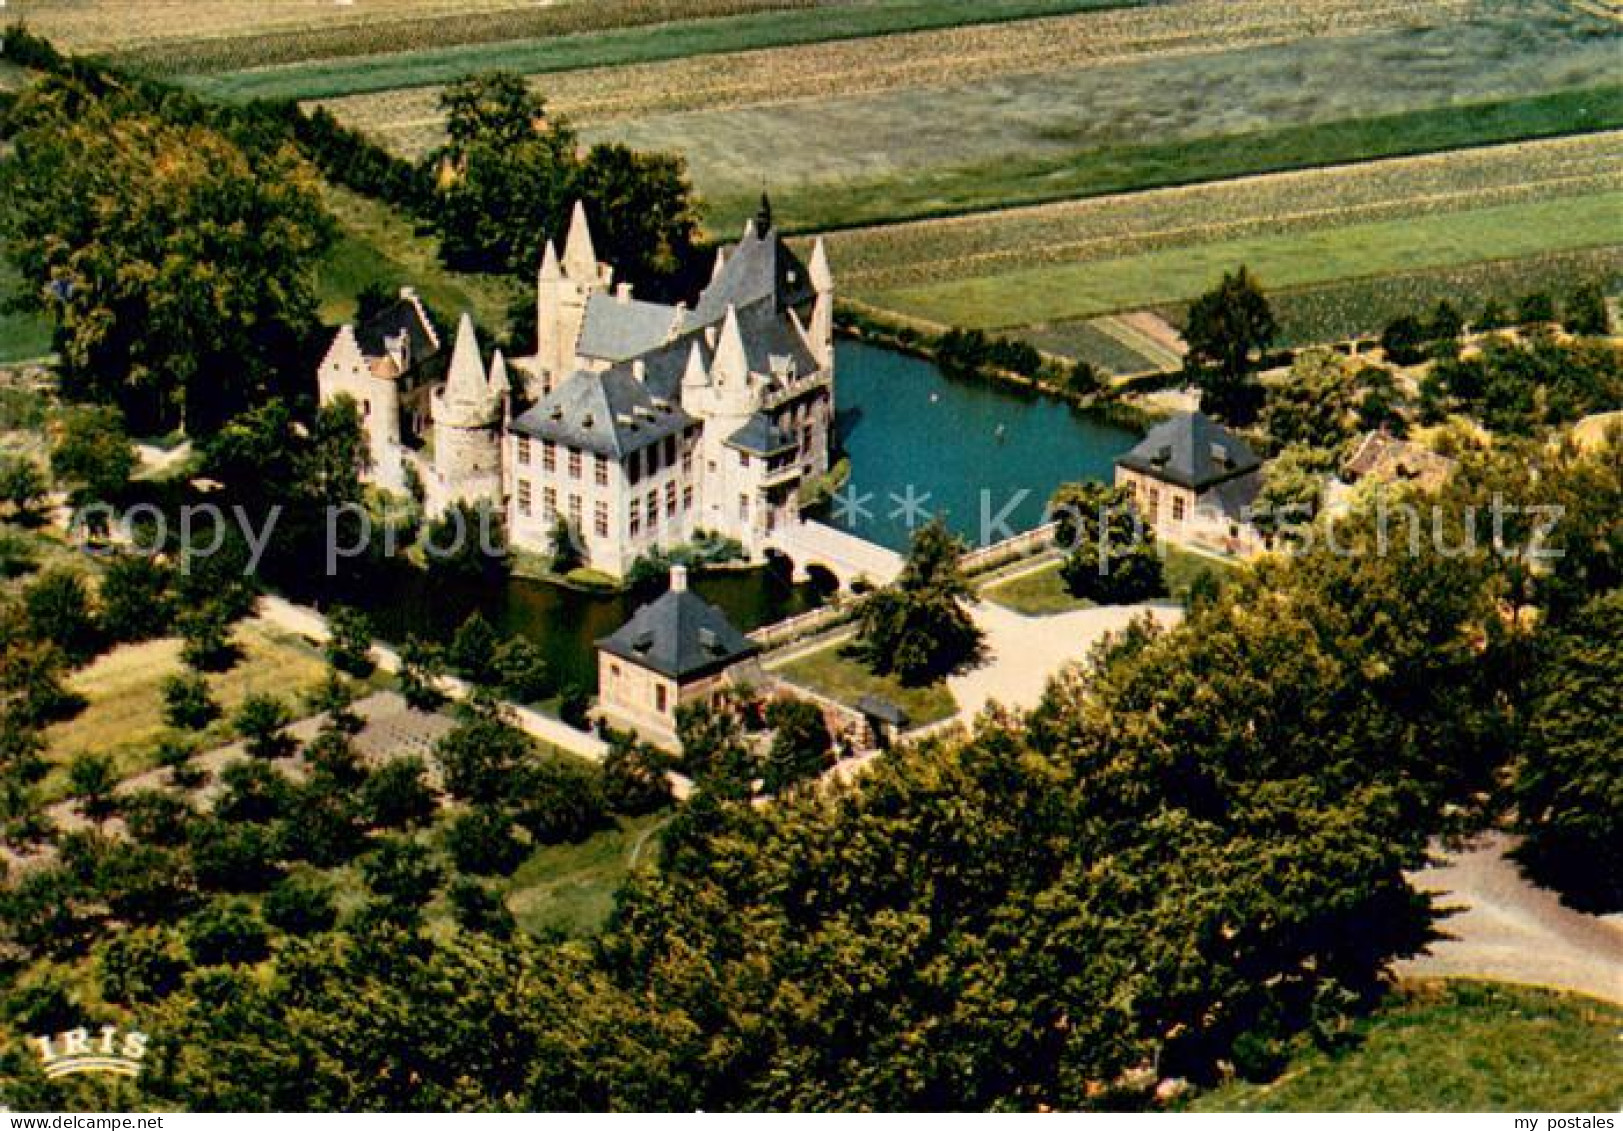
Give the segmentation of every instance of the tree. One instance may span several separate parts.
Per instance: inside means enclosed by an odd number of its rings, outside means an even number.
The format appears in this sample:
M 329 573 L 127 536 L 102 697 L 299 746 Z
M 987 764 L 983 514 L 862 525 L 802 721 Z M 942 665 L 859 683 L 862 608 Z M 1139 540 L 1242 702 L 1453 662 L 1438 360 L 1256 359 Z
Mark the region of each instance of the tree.
M 1277 335 L 1277 321 L 1257 280 L 1242 266 L 1233 274 L 1225 273 L 1218 287 L 1196 299 L 1190 308 L 1183 335 L 1190 349 L 1185 365 L 1204 392 L 1203 407 L 1224 418 L 1241 422 L 1252 416 L 1254 395 L 1247 380 Z
M 1599 336 L 1609 333 L 1609 318 L 1605 295 L 1601 287 L 1594 283 L 1587 283 L 1573 290 L 1564 304 L 1563 324 L 1568 331 L 1577 335 Z
M 127 794 L 119 799 L 118 808 L 131 837 L 139 842 L 160 847 L 175 847 L 185 843 L 187 824 L 195 813 L 183 797 L 161 789 L 146 788 Z
M 1429 337 L 1421 320 L 1413 315 L 1405 315 L 1396 319 L 1387 326 L 1381 335 L 1381 346 L 1390 362 L 1400 365 L 1414 365 L 1426 359 L 1424 346 Z
M 246 751 L 251 757 L 268 761 L 286 757 L 295 751 L 297 743 L 286 731 L 292 720 L 291 712 L 285 703 L 273 695 L 260 693 L 248 696 L 239 707 L 233 721 L 237 736 L 244 741 Z
M 401 695 L 410 709 L 423 713 L 432 713 L 443 707 L 446 697 L 438 685 L 445 673 L 444 651 L 437 645 L 413 635 L 408 637 L 399 649 L 400 665 L 398 676 Z
M 575 177 L 575 192 L 590 207 L 595 245 L 602 260 L 615 264 L 616 278 L 634 286 L 639 295 L 666 302 L 682 299 L 683 272 L 694 264 L 699 219 L 684 159 L 677 154 L 638 152 L 616 143 L 602 143 L 592 146 Z
M 189 609 L 180 616 L 176 625 L 183 641 L 181 659 L 189 667 L 198 672 L 219 672 L 229 670 L 237 661 L 239 652 L 232 635 L 229 619 L 224 609 L 210 601 Z
M 533 744 L 525 734 L 497 717 L 475 716 L 463 720 L 436 744 L 435 755 L 441 766 L 446 790 L 454 797 L 476 804 L 496 805 L 513 798 L 518 790 L 520 770 L 535 754 Z
M 287 816 L 297 808 L 297 791 L 292 781 L 279 769 L 263 761 L 238 760 L 226 765 L 219 775 L 223 789 L 212 810 L 217 817 L 237 824 L 248 823 L 267 824 Z
M 482 685 L 490 685 L 496 682 L 495 658 L 497 643 L 496 633 L 482 614 L 476 611 L 466 618 L 455 634 L 447 654 L 450 665 L 456 673 L 471 682 Z
M 1551 296 L 1543 292 L 1533 292 L 1520 297 L 1517 306 L 1517 322 L 1524 326 L 1539 325 L 1553 323 L 1556 319 L 1555 305 Z
M 52 642 L 69 661 L 76 664 L 85 662 L 99 651 L 102 641 L 102 633 L 83 575 L 75 569 L 58 566 L 36 577 L 24 590 L 24 604 L 30 633 L 36 640 Z
M 1163 563 L 1157 551 L 1154 530 L 1139 517 L 1131 489 L 1091 482 L 1061 486 L 1051 501 L 1050 512 L 1057 520 L 1056 542 L 1066 555 L 1060 570 L 1070 594 L 1103 604 L 1131 604 L 1166 594 Z
M 382 828 L 408 828 L 425 822 L 432 817 L 436 809 L 436 799 L 427 779 L 427 767 L 421 758 L 409 755 L 388 761 L 368 776 L 361 792 L 361 803 L 370 824 Z
M 976 600 L 958 565 L 963 546 L 938 517 L 915 532 L 906 563 L 895 584 L 865 597 L 858 614 L 858 645 L 869 666 L 879 674 L 896 673 L 905 683 L 920 684 L 934 681 L 976 659 L 981 651 L 982 635 L 962 603 Z
M 1532 712 L 1529 749 L 1519 764 L 1512 790 L 1522 842 L 1516 854 L 1535 879 L 1557 889 L 1572 906 L 1601 915 L 1623 910 L 1623 865 L 1615 846 L 1623 840 L 1623 770 L 1617 758 L 1623 747 L 1623 590 L 1615 590 L 1584 607 L 1552 642 L 1538 681 Z
M 1351 366 L 1344 358 L 1330 350 L 1307 350 L 1298 355 L 1292 364 L 1289 379 L 1269 387 L 1265 393 L 1261 424 L 1273 441 L 1282 446 L 1297 443 L 1328 449 L 1337 447 L 1352 436 L 1356 422 L 1353 404 L 1355 382 Z
M 251 964 L 262 960 L 268 952 L 268 937 L 263 924 L 246 902 L 234 899 L 226 900 L 217 899 L 185 921 L 181 929 L 193 962 L 202 966 Z
M 426 846 L 410 840 L 391 838 L 381 842 L 375 851 L 362 860 L 362 874 L 375 902 L 376 912 L 387 921 L 412 926 L 419 919 L 422 909 L 434 895 L 443 878 L 443 873 Z
M 777 795 L 802 781 L 815 779 L 832 764 L 832 739 L 822 709 L 815 704 L 800 699 L 782 698 L 768 703 L 765 721 L 774 733 L 762 773 L 763 788 L 767 794 Z
M 501 811 L 480 805 L 452 818 L 445 832 L 445 845 L 458 871 L 475 875 L 503 875 L 511 873 L 526 856 L 528 849 L 524 841 L 518 837 L 512 819 Z
M 220 716 L 220 707 L 213 697 L 206 680 L 197 672 L 174 674 L 165 679 L 161 687 L 164 721 L 168 725 L 180 731 L 202 730 Z
M 20 577 L 37 569 L 39 564 L 39 555 L 34 542 L 20 531 L 7 528 L 0 528 L 0 580 L 9 580 Z
M 317 873 L 298 871 L 282 880 L 266 894 L 262 906 L 264 917 L 269 924 L 292 935 L 306 936 L 330 930 L 338 918 L 332 883 Z
M 170 929 L 147 927 L 125 932 L 113 938 L 103 947 L 99 957 L 102 994 L 107 999 L 130 1007 L 160 1001 L 179 991 L 191 961 Z
M 96 820 L 104 819 L 113 812 L 113 792 L 118 782 L 117 774 L 111 759 L 105 755 L 84 752 L 69 764 L 69 785 L 77 797 L 86 815 Z
M 335 233 L 322 204 L 316 177 L 289 145 L 267 145 L 250 152 L 201 120 L 167 121 L 141 107 L 138 98 L 97 97 L 70 78 L 47 78 L 22 99 L 12 120 L 21 126 L 12 156 L 0 171 L 0 222 L 11 259 L 31 286 L 23 297 L 32 308 L 52 315 L 69 395 L 119 404 L 144 428 L 167 429 L 186 423 L 202 433 L 277 388 L 287 362 L 316 323 L 312 271 Z
M 497 646 L 492 657 L 492 668 L 501 689 L 511 698 L 522 703 L 531 703 L 544 698 L 551 692 L 553 684 L 550 669 L 540 649 L 524 636 L 512 636 Z
M 1327 478 L 1334 466 L 1333 456 L 1321 450 L 1303 445 L 1291 445 L 1266 465 L 1257 502 L 1255 521 L 1260 528 L 1270 532 L 1285 532 L 1308 525 L 1318 514 Z
M 500 893 L 474 877 L 458 877 L 449 885 L 448 894 L 457 923 L 463 930 L 485 934 L 497 939 L 508 939 L 513 935 L 517 925 L 513 915 L 506 905 Z
M 121 554 L 108 561 L 102 575 L 99 594 L 103 627 L 111 638 L 123 642 L 136 642 L 161 637 L 168 632 L 174 622 L 174 570 L 162 561 L 143 554 Z
M 628 735 L 615 734 L 610 738 L 608 751 L 601 766 L 601 789 L 605 803 L 612 811 L 630 816 L 636 816 L 656 811 L 671 803 L 672 793 L 668 777 L 669 759 L 659 750 Z
M 563 517 L 559 516 L 555 521 L 550 537 L 549 544 L 552 572 L 561 575 L 565 575 L 580 567 L 583 561 L 580 548 L 582 543 L 578 531 Z
M 372 630 L 370 619 L 360 610 L 341 606 L 332 609 L 328 616 L 329 638 L 325 648 L 328 661 L 338 671 L 360 679 L 370 675 L 375 666 L 371 656 Z
M 0 455 L 0 503 L 10 503 L 15 517 L 20 520 L 31 520 L 47 495 L 47 484 L 44 475 L 37 461 L 25 456 Z
M 75 506 L 83 507 L 93 503 L 116 503 L 122 496 L 138 463 L 138 457 L 126 434 L 123 417 L 117 410 L 106 407 L 78 407 L 66 413 L 51 454 L 51 471 L 59 485 L 66 487 Z
M 425 534 L 425 556 L 430 572 L 440 576 L 468 580 L 495 580 L 504 577 L 510 564 L 504 517 L 500 510 L 483 501 L 476 504 L 458 499 L 450 505 L 441 516 L 430 523 Z

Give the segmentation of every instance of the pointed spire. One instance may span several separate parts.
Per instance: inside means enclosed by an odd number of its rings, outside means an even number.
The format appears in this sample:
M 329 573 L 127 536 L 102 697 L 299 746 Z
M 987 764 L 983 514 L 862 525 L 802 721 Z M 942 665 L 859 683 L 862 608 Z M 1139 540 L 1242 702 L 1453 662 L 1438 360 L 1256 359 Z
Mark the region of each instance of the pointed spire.
M 711 278 L 711 282 L 713 283 L 719 280 L 723 274 L 726 266 L 726 252 L 724 247 L 718 247 L 715 261 Z
M 772 206 L 768 195 L 763 186 L 759 208 L 756 219 L 756 232 L 764 240 L 774 228 Z
M 490 392 L 494 395 L 506 396 L 513 390 L 507 365 L 502 351 L 498 348 L 494 353 L 491 366 L 489 385 Z
M 809 266 L 810 280 L 815 291 L 820 294 L 830 292 L 834 285 L 832 272 L 829 263 L 825 244 L 823 238 L 818 238 L 815 242 Z
M 578 279 L 592 279 L 598 274 L 598 263 L 584 202 L 577 200 L 574 206 L 563 258 L 563 265 L 569 275 Z
M 681 383 L 683 390 L 695 390 L 707 387 L 710 383 L 710 377 L 705 368 L 701 348 L 696 340 L 691 347 L 688 359 Z
M 732 379 L 746 380 L 748 376 L 748 361 L 736 308 L 729 304 L 717 343 L 711 371 L 719 383 L 725 383 Z
M 450 365 L 445 395 L 447 401 L 469 406 L 481 405 L 487 400 L 487 384 L 474 324 L 470 314 L 464 313 L 460 319 Z
M 561 269 L 554 242 L 550 239 L 546 242 L 543 259 L 539 273 L 539 280 L 544 281 L 552 281 L 561 278 Z

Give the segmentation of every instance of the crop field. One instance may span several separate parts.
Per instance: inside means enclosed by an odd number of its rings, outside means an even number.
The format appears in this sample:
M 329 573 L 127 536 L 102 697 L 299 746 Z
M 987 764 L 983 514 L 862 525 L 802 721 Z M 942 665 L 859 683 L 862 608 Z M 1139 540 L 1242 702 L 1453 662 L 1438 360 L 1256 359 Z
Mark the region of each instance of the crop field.
M 828 250 L 846 290 L 864 296 L 951 279 L 986 276 L 1051 264 L 1070 264 L 1171 247 L 1198 245 L 1251 236 L 1272 235 L 1556 197 L 1576 196 L 1623 188 L 1623 133 L 1607 133 L 1264 176 L 828 234 Z
M 868 297 L 874 305 L 939 323 L 1002 330 L 1188 300 L 1215 285 L 1222 273 L 1245 263 L 1271 291 L 1429 268 L 1445 268 L 1559 251 L 1612 246 L 1618 242 L 1623 189 L 1589 195 L 1549 199 L 1273 235 L 1222 240 L 1132 255 L 1036 267 L 882 292 Z
M 260 46 L 237 42 L 229 52 L 205 46 L 201 52 L 166 49 L 158 60 L 133 60 L 192 77 L 191 83 L 204 92 L 237 97 L 318 98 L 441 84 L 480 69 L 502 68 L 527 73 L 552 73 L 587 67 L 617 66 L 833 40 L 892 35 L 922 29 L 996 23 L 1084 10 L 1130 6 L 1157 0 L 979 0 L 971 7 L 954 0 L 684 0 L 576 0 L 567 8 L 489 15 L 475 21 L 439 20 L 417 29 L 401 23 L 375 25 L 366 35 L 282 37 Z
M 548 73 L 535 81 L 554 109 L 585 125 L 664 112 L 752 107 L 939 85 L 947 75 L 953 84 L 1145 57 L 1170 57 L 1395 27 L 1423 27 L 1464 10 L 1468 0 L 1436 0 L 1418 5 L 1391 0 L 1362 6 L 1336 1 L 1311 8 L 1282 5 L 1272 0 L 1192 0 L 1184 3 L 1079 14 L 680 59 L 650 64 Z M 346 120 L 386 138 L 403 151 L 419 151 L 436 143 L 440 128 L 436 88 L 417 88 L 334 100 L 327 105 Z

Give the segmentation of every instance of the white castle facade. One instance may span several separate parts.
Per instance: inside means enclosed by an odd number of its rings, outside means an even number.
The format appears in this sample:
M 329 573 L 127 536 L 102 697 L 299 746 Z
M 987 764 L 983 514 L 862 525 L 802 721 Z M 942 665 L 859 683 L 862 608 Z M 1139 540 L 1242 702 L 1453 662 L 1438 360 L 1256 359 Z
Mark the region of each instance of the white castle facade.
M 586 212 L 577 204 L 562 255 L 549 240 L 538 278 L 536 356 L 512 360 L 482 354 L 471 318 L 464 314 L 449 352 L 414 292 L 362 323 L 341 328 L 317 373 L 322 403 L 347 395 L 359 406 L 371 456 L 370 478 L 380 489 L 420 493 L 433 514 L 459 500 L 502 507 L 513 546 L 546 555 L 559 519 L 569 524 L 589 566 L 618 577 L 649 551 L 681 545 L 702 531 L 731 536 L 758 557 L 779 532 L 798 522 L 801 484 L 828 471 L 834 416 L 833 280 L 821 241 L 805 265 L 782 242 L 765 199 L 738 244 L 720 250 L 711 281 L 692 308 L 640 301 L 597 258 Z

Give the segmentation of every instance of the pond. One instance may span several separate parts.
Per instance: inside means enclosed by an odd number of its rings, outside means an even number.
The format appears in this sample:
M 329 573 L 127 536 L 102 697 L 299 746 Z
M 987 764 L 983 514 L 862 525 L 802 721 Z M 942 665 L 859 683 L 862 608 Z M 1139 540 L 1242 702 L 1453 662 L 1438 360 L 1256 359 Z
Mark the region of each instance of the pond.
M 939 512 L 970 540 L 979 539 L 983 491 L 990 515 L 1001 514 L 1012 532 L 1036 526 L 1052 490 L 1062 482 L 1110 476 L 1113 459 L 1136 440 L 1131 432 L 1102 423 L 1059 402 L 994 387 L 948 380 L 932 363 L 868 345 L 843 341 L 838 348 L 839 427 L 854 469 L 850 490 L 873 495 L 864 514 L 831 515 L 829 521 L 895 549 L 905 549 L 910 531 L 898 504 L 911 485 L 919 514 Z M 517 577 L 501 585 L 451 584 L 405 569 L 369 580 L 367 591 L 353 598 L 369 610 L 380 637 L 397 641 L 411 634 L 444 641 L 477 609 L 503 634 L 524 634 L 541 646 L 560 681 L 596 686 L 594 641 L 616 630 L 650 594 L 590 594 Z M 746 631 L 815 607 L 821 599 L 809 586 L 792 586 L 766 569 L 700 576 L 692 587 Z
M 912 526 L 938 513 L 974 546 L 1039 526 L 1047 500 L 1061 483 L 1112 478 L 1114 459 L 1135 444 L 1139 436 L 1056 400 L 1002 386 L 950 380 L 931 362 L 859 342 L 843 341 L 837 347 L 838 424 L 853 471 L 845 496 L 851 505 L 834 504 L 828 522 L 892 549 L 906 550 Z

